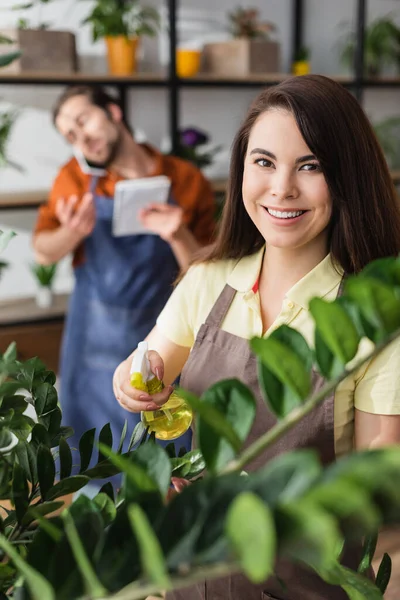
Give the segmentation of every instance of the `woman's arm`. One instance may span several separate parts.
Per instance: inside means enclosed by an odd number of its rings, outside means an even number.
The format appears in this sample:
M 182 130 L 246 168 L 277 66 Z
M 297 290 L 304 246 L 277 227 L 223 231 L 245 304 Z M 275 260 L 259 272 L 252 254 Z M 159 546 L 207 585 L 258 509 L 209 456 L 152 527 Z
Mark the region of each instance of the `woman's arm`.
M 355 409 L 355 445 L 356 449 L 371 449 L 400 443 L 400 415 L 385 415 L 373 414 Z
M 113 382 L 114 393 L 118 401 L 122 407 L 131 412 L 139 412 L 143 410 L 155 410 L 167 401 L 173 389 L 171 385 L 182 371 L 183 367 L 187 360 L 190 352 L 190 348 L 178 345 L 169 340 L 166 336 L 162 334 L 159 328 L 155 326 L 146 339 L 149 347 L 149 351 L 148 355 L 152 371 L 160 380 L 161 378 L 166 386 L 164 390 L 158 394 L 150 395 L 132 387 L 130 383 L 130 370 L 132 359 L 135 351 L 124 361 L 118 366 L 114 373 Z

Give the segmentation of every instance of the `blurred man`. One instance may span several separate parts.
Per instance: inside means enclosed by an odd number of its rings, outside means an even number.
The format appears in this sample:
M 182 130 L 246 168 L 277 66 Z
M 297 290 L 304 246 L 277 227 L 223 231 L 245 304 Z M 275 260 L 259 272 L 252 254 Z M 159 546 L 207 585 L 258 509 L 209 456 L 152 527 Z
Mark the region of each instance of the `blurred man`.
M 70 144 L 79 160 L 72 158 L 60 171 L 54 183 L 48 203 L 40 209 L 33 240 L 37 262 L 44 264 L 55 263 L 72 251 L 75 276 L 75 286 L 70 302 L 64 334 L 60 371 L 61 379 L 60 397 L 64 424 L 75 427 L 74 445 L 85 431 L 93 427 L 99 429 L 110 421 L 114 437 L 120 436 L 127 413 L 116 406 L 112 388 L 112 375 L 119 362 L 129 354 L 154 326 L 156 319 L 172 290 L 172 284 L 181 266 L 185 268 L 196 250 L 210 241 L 213 233 L 215 208 L 213 193 L 209 184 L 198 169 L 190 163 L 171 156 L 165 156 L 149 145 L 137 143 L 125 122 L 121 109 L 113 98 L 100 88 L 77 86 L 66 89 L 54 107 L 53 121 L 57 129 Z M 171 195 L 167 204 L 153 204 L 139 214 L 142 224 L 154 233 L 119 237 L 113 237 L 111 228 L 115 185 L 120 180 L 157 176 L 164 175 L 171 180 Z M 136 424 L 135 416 L 130 414 L 129 430 Z M 188 446 L 190 441 L 188 436 L 177 444 Z

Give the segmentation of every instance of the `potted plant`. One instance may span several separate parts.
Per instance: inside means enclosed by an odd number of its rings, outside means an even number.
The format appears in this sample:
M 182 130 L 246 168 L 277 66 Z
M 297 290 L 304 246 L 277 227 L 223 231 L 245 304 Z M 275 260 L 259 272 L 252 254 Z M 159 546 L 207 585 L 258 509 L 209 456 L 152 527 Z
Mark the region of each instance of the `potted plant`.
M 13 39 L 14 49 L 21 51 L 21 57 L 8 68 L 8 72 L 49 71 L 60 73 L 69 73 L 77 70 L 77 57 L 75 36 L 71 31 L 49 30 L 50 24 L 42 20 L 42 7 L 55 0 L 33 0 L 22 4 L 17 4 L 12 7 L 12 11 L 24 11 L 36 9 L 38 17 L 36 21 L 32 21 L 24 16 L 18 20 L 15 29 L 2 31 L 9 37 Z
M 258 8 L 244 8 L 240 7 L 228 14 L 230 35 L 234 38 L 230 41 L 205 44 L 204 49 L 204 58 L 205 70 L 229 76 L 244 76 L 254 73 L 267 73 L 279 71 L 280 50 L 279 44 L 271 39 L 271 34 L 275 33 L 276 29 L 275 25 L 269 22 L 260 21 Z
M 107 50 L 108 66 L 111 73 L 117 75 L 128 75 L 136 70 L 137 53 L 140 37 L 145 35 L 155 36 L 159 22 L 159 15 L 156 9 L 145 6 L 141 6 L 138 0 L 96 0 L 90 14 L 84 19 L 83 23 L 92 25 L 92 38 L 94 42 L 101 38 L 105 39 Z
M 36 303 L 41 308 L 47 308 L 51 306 L 53 299 L 52 286 L 57 268 L 57 264 L 47 265 L 41 265 L 35 263 L 31 265 L 31 270 L 36 279 L 38 285 L 36 295 Z
M 195 127 L 189 127 L 179 131 L 179 135 L 180 141 L 178 150 L 176 155 L 191 162 L 201 169 L 212 164 L 214 156 L 221 148 L 221 146 L 217 146 L 211 149 L 204 150 L 204 146 L 209 143 L 209 137 L 207 133 Z
M 400 29 L 389 16 L 374 20 L 366 29 L 364 42 L 365 48 L 364 53 L 365 73 L 369 76 L 374 77 L 380 75 L 384 67 L 394 66 L 398 69 L 400 65 Z M 354 67 L 356 40 L 354 32 L 347 32 L 340 46 L 340 54 L 341 62 L 348 68 L 353 69 Z
M 292 70 L 293 74 L 298 75 L 304 75 L 310 73 L 310 51 L 308 47 L 302 46 L 295 54 L 295 58 L 292 66 Z

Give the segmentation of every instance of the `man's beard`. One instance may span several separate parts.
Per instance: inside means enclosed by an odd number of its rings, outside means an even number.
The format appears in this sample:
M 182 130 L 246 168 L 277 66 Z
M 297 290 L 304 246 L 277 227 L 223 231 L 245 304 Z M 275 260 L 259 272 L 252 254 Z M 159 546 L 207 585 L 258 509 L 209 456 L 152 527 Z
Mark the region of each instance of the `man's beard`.
M 113 141 L 108 143 L 107 148 L 108 151 L 105 160 L 100 162 L 86 159 L 89 166 L 94 168 L 107 169 L 114 161 L 118 153 L 121 139 L 121 135 L 119 132 L 117 138 Z

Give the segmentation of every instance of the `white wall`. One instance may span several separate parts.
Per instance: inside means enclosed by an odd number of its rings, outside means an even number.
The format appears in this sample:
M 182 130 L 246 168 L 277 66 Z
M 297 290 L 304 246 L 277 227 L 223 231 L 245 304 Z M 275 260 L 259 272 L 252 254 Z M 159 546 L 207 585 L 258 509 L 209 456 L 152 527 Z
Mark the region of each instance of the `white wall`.
M 50 118 L 51 106 L 62 88 L 58 87 L 2 85 L 0 89 L 1 106 L 14 105 L 20 108 L 20 115 L 14 128 L 9 147 L 9 157 L 24 165 L 26 171 L 22 174 L 10 169 L 0 170 L 0 194 L 9 191 L 48 189 L 59 167 L 69 157 L 69 149 L 53 129 Z M 212 142 L 226 145 L 225 159 L 215 168 L 225 169 L 230 144 L 240 121 L 257 89 L 183 89 L 181 96 L 181 125 L 195 124 L 212 133 Z M 345 69 L 339 64 L 337 40 L 344 30 L 343 22 L 354 23 L 356 0 L 306 0 L 305 29 L 305 42 L 312 49 L 312 71 L 327 74 L 346 74 Z M 0 217 L 0 229 L 13 228 L 19 233 L 3 256 L 13 265 L 5 272 L 0 284 L 1 298 L 29 295 L 34 292 L 34 282 L 27 266 L 33 257 L 30 245 L 30 234 L 35 218 L 35 210 L 1 212 Z M 215 0 L 181 0 L 181 5 L 189 9 L 202 9 L 208 16 L 215 14 L 222 26 L 227 23 L 224 19 L 226 13 L 238 4 L 245 6 L 259 6 L 262 17 L 278 25 L 278 36 L 282 44 L 282 70 L 288 70 L 290 61 L 291 13 L 291 0 L 245 0 L 239 3 L 228 0 L 219 0 L 217 10 Z M 132 89 L 129 93 L 129 118 L 134 127 L 144 131 L 151 142 L 159 146 L 168 133 L 167 121 L 168 115 L 167 95 L 165 89 Z M 80 26 L 81 19 L 87 14 L 91 3 L 74 0 L 56 0 L 42 9 L 43 20 L 52 22 L 54 28 L 70 29 L 76 32 L 78 49 L 81 55 L 104 57 L 104 44 L 100 42 L 94 45 L 91 41 L 89 28 Z M 400 89 L 387 90 L 368 90 L 365 97 L 365 108 L 373 120 L 400 113 Z M 400 0 L 369 0 L 368 21 L 379 15 L 393 14 L 400 24 Z M 143 66 L 147 69 L 159 65 L 159 49 L 157 40 L 146 39 L 143 51 Z M 67 292 L 72 286 L 69 259 L 62 263 L 56 282 L 56 289 Z M 0 27 L 13 27 L 19 15 L 10 11 L 1 11 Z M 15 0 L 0 0 L 1 8 L 13 5 Z M 165 4 L 160 0 L 148 0 L 152 4 L 159 7 Z M 38 12 L 30 11 L 29 17 L 35 22 Z

